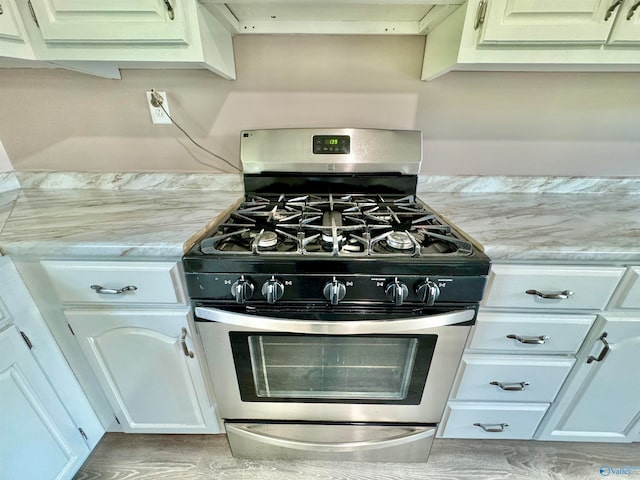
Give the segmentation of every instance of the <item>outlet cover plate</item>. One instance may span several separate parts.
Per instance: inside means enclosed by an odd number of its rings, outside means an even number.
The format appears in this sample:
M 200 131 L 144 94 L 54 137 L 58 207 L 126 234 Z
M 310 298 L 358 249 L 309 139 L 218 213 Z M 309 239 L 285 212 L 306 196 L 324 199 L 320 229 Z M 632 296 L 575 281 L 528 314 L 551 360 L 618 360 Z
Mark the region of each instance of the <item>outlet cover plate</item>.
M 170 124 L 172 123 L 170 119 L 161 107 L 156 107 L 152 105 L 151 100 L 151 91 L 147 91 L 146 95 L 152 121 L 155 124 Z M 156 91 L 155 93 L 159 95 L 163 98 L 163 105 L 165 110 L 170 114 L 170 112 L 167 97 L 165 92 Z

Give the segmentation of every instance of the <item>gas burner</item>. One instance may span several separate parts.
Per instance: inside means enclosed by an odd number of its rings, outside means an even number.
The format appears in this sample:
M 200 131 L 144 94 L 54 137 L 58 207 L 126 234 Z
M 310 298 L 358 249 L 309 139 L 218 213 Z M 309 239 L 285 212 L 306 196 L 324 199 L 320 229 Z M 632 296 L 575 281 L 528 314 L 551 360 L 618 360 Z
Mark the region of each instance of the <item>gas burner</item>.
M 267 231 L 258 237 L 258 247 L 263 248 L 272 248 L 278 244 L 278 236 L 275 232 L 271 231 Z
M 392 231 L 386 238 L 387 243 L 389 247 L 399 250 L 409 250 L 414 247 L 414 243 L 409 234 L 405 232 L 397 231 Z

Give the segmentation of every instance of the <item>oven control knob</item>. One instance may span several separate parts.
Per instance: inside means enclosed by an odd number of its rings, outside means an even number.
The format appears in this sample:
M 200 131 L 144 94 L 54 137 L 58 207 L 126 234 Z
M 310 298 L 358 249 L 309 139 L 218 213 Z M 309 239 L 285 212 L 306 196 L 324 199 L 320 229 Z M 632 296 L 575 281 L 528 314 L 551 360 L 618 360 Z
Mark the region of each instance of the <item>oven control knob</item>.
M 283 283 L 276 279 L 272 275 L 272 278 L 266 281 L 263 285 L 261 290 L 263 295 L 269 304 L 273 304 L 283 296 L 284 292 L 284 287 Z
M 329 300 L 332 305 L 336 305 L 345 297 L 346 293 L 346 285 L 342 282 L 338 280 L 334 277 L 332 281 L 327 283 L 324 287 L 323 292 L 326 299 Z
M 431 281 L 427 280 L 419 285 L 417 286 L 416 292 L 420 300 L 424 301 L 428 306 L 432 306 L 440 294 L 440 290 L 437 284 Z
M 254 290 L 254 284 L 242 276 L 232 284 L 231 289 L 231 293 L 234 298 L 238 304 L 244 304 L 248 299 L 252 297 Z
M 386 295 L 397 305 L 402 305 L 409 293 L 408 288 L 403 282 L 401 282 L 396 278 L 393 282 L 388 284 L 385 290 Z

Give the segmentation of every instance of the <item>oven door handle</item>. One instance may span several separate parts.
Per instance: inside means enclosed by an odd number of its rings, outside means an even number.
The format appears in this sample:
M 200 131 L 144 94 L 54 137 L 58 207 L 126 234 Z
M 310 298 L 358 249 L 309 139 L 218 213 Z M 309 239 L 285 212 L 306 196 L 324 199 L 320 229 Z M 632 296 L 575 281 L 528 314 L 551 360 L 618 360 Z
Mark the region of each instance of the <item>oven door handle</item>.
M 410 444 L 424 438 L 428 438 L 434 436 L 436 431 L 436 427 L 406 427 L 406 433 L 399 435 L 396 434 L 389 437 L 377 438 L 373 438 L 359 441 L 343 442 L 313 442 L 287 438 L 263 432 L 253 432 L 251 427 L 246 425 L 236 425 L 227 423 L 225 426 L 228 433 L 235 434 L 253 441 L 277 447 L 300 450 L 307 450 L 319 452 L 351 452 L 371 450 L 385 448 Z
M 207 307 L 195 307 L 196 320 L 205 320 L 257 330 L 292 333 L 343 335 L 366 334 L 392 334 L 417 333 L 423 330 L 445 326 L 452 326 L 473 320 L 475 316 L 475 309 L 458 310 L 435 315 L 387 320 L 322 321 L 308 320 L 283 319 L 254 315 L 240 314 Z

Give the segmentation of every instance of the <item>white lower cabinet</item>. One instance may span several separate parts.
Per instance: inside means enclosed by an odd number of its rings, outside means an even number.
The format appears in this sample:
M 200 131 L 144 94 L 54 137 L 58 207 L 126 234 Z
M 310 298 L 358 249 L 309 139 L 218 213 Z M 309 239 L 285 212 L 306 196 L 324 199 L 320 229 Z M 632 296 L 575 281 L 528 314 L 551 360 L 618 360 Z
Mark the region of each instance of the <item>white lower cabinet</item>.
M 572 378 L 580 359 L 576 355 L 592 336 L 598 313 L 609 304 L 625 272 L 625 268 L 613 266 L 493 264 L 484 299 L 469 343 L 462 360 L 439 435 L 451 438 L 490 438 L 533 439 L 547 411 L 554 410 L 560 399 L 566 396 L 567 379 Z M 598 401 L 581 410 L 574 410 L 572 419 L 579 423 L 598 414 L 599 406 L 605 397 L 615 398 L 620 393 L 630 402 L 629 391 L 604 391 Z M 637 415 L 622 414 L 622 410 L 603 414 L 600 418 L 623 416 L 619 422 L 629 428 Z M 618 381 L 625 367 L 620 364 L 609 374 Z M 584 394 L 576 389 L 575 395 Z M 594 383 L 594 396 L 598 388 Z
M 640 420 L 640 384 L 637 373 L 640 369 L 640 316 L 625 316 L 606 313 L 599 317 L 591 333 L 577 357 L 577 366 L 535 437 L 542 440 L 592 441 L 612 442 L 627 442 L 639 440 Z
M 540 421 L 547 410 L 548 404 L 528 403 L 516 403 L 512 404 L 498 403 L 460 402 L 453 401 L 448 404 L 443 421 L 446 425 L 442 436 L 450 438 L 481 438 L 504 439 L 531 439 Z
M 219 433 L 216 419 L 208 398 L 201 370 L 200 359 L 194 353 L 193 337 L 189 324 L 189 310 L 185 308 L 166 310 L 128 310 L 122 309 L 104 310 L 98 309 L 66 310 L 65 314 L 91 367 L 98 379 L 122 427 L 125 432 L 163 433 Z
M 465 354 L 460 369 L 461 379 L 452 396 L 457 400 L 467 400 L 523 402 L 552 402 L 563 383 L 574 362 L 574 358 L 495 355 L 487 355 Z
M 0 332 L 0 432 L 0 479 L 16 479 L 60 480 L 71 479 L 91 451 L 83 438 L 83 432 L 76 426 L 34 358 L 17 328 L 12 325 Z
M 220 423 L 215 413 L 215 405 L 199 343 L 193 336 L 194 328 L 185 289 L 180 259 L 150 258 L 137 260 L 117 258 L 70 259 L 26 259 L 19 263 L 20 272 L 33 289 L 34 296 L 46 321 L 105 430 L 111 432 L 165 433 L 221 433 Z

